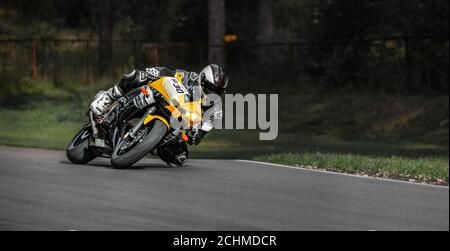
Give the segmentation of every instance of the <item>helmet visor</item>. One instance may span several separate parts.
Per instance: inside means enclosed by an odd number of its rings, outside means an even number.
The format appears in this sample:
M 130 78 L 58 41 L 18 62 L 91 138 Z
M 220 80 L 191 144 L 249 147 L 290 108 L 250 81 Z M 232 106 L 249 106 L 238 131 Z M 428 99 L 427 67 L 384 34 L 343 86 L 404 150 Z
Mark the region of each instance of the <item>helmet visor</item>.
M 220 95 L 222 95 L 225 91 L 226 88 L 228 84 L 228 78 L 223 78 L 218 80 L 215 84 L 209 81 L 204 77 L 206 76 L 202 76 L 202 81 L 205 93 L 208 94 L 214 93 Z

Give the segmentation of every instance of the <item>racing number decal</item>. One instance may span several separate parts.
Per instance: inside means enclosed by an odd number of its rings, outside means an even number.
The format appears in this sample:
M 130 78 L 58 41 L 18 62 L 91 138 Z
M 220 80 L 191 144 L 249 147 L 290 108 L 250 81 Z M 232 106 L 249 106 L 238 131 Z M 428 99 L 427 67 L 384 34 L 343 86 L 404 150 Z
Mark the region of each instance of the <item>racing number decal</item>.
M 179 85 L 175 83 L 173 85 L 179 94 L 184 94 L 184 92 L 180 85 Z
M 172 86 L 173 84 L 173 86 L 179 94 L 187 94 L 187 90 L 182 86 L 178 80 L 179 79 L 173 79 Z

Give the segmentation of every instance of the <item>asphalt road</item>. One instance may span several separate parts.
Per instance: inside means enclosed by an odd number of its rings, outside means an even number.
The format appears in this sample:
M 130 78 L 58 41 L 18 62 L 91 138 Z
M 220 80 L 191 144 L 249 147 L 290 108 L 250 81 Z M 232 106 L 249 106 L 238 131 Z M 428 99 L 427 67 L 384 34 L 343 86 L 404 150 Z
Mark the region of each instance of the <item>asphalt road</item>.
M 143 160 L 132 170 L 115 170 L 110 168 L 106 159 L 97 160 L 87 166 L 77 166 L 68 163 L 62 151 L 55 151 L 4 147 L 0 147 L 0 230 L 365 230 L 449 230 L 449 188 L 372 179 L 230 160 L 191 160 L 185 168 L 168 168 L 158 160 Z

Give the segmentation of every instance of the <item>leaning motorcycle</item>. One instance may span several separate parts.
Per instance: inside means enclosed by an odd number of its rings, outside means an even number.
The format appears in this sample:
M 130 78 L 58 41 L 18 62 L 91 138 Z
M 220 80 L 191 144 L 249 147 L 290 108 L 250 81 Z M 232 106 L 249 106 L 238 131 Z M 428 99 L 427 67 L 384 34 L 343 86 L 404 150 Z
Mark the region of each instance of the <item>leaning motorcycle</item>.
M 68 159 L 75 164 L 86 164 L 98 157 L 111 158 L 111 163 L 114 168 L 125 168 L 131 166 L 149 154 L 157 155 L 158 150 L 168 144 L 177 137 L 185 141 L 190 140 L 186 133 L 186 129 L 198 126 L 201 122 L 202 117 L 201 100 L 194 100 L 178 78 L 164 77 L 154 82 L 148 83 L 156 102 L 152 105 L 141 110 L 137 109 L 133 102 L 133 97 L 139 95 L 142 91 L 145 96 L 146 88 L 137 89 L 127 94 L 125 100 L 117 101 L 101 116 L 94 116 L 93 111 L 88 112 L 89 121 L 75 136 L 69 144 L 66 151 Z

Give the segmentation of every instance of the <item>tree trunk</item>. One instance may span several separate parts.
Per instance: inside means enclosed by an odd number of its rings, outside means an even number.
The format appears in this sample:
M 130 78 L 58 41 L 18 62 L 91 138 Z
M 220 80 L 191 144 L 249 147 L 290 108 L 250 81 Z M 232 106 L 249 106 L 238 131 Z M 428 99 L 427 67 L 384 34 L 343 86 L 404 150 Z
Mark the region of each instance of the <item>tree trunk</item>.
M 226 67 L 225 51 L 224 44 L 224 37 L 226 28 L 225 5 L 225 0 L 208 0 L 208 11 L 209 41 L 208 58 L 210 63 L 218 64 L 222 67 Z
M 268 43 L 273 42 L 274 34 L 274 30 L 273 11 L 273 0 L 259 0 L 258 11 L 258 36 L 257 38 L 259 43 Z
M 273 17 L 273 0 L 259 0 L 258 7 L 258 29 L 257 42 L 260 44 L 269 44 L 274 42 L 274 33 L 275 31 Z M 273 51 L 273 47 L 265 46 L 260 46 L 258 50 L 258 56 L 260 63 L 264 64 L 271 61 L 271 56 L 274 55 Z
M 100 0 L 100 19 L 99 54 L 99 67 L 101 75 L 105 75 L 111 73 L 112 63 L 112 37 L 113 33 L 112 0 Z

